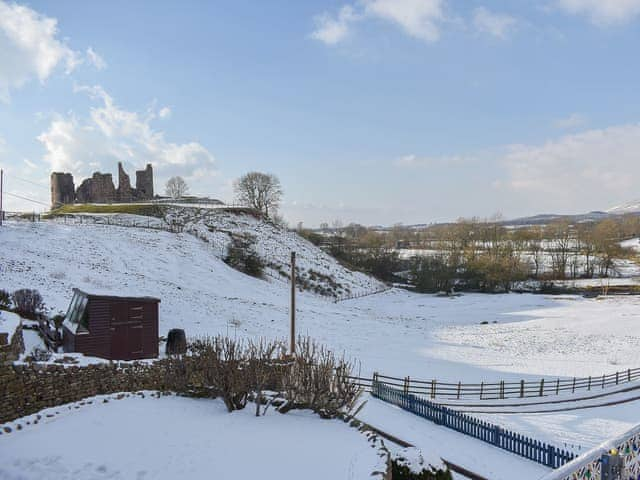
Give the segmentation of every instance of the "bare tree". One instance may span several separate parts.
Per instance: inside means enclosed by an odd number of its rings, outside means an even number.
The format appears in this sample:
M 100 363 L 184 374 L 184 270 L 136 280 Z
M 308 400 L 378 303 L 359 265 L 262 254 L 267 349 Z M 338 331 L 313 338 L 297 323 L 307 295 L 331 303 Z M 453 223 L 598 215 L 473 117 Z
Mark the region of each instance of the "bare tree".
M 258 172 L 249 172 L 238 179 L 234 185 L 235 194 L 238 201 L 263 213 L 268 218 L 277 212 L 283 193 L 279 179 L 275 175 Z
M 174 176 L 169 179 L 166 184 L 165 191 L 166 195 L 174 199 L 178 199 L 182 197 L 188 193 L 189 188 L 187 184 L 184 179 L 180 176 Z

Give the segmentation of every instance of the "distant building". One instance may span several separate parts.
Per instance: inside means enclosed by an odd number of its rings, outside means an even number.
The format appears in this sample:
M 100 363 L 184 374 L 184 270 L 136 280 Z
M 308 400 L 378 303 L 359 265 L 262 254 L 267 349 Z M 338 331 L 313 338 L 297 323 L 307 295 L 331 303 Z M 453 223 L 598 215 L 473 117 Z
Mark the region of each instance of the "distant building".
M 51 197 L 52 209 L 65 204 L 82 203 L 114 203 L 149 200 L 154 197 L 153 169 L 151 164 L 147 164 L 146 169 L 136 171 L 136 188 L 131 187 L 130 177 L 124 170 L 120 161 L 118 167 L 118 186 L 116 190 L 111 174 L 105 174 L 98 172 L 93 173 L 92 177 L 84 180 L 76 190 L 72 174 L 68 173 L 55 172 L 51 173 Z
M 158 313 L 160 300 L 152 297 L 126 297 L 89 294 L 74 288 L 74 294 L 63 322 L 63 343 L 65 352 L 77 352 L 92 356 L 113 360 L 133 360 L 158 357 Z

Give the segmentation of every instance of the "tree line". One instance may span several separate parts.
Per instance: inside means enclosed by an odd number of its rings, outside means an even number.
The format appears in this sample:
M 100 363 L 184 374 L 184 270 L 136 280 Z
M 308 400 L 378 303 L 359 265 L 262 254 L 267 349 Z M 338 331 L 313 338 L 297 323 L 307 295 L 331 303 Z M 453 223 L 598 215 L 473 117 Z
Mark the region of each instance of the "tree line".
M 412 228 L 397 225 L 390 229 L 374 229 L 355 224 L 330 228 L 326 223 L 309 238 L 344 262 L 384 280 L 396 281 L 399 273 L 418 290 L 427 292 L 446 291 L 452 288 L 491 292 L 511 290 L 516 283 L 530 279 L 544 281 L 586 278 L 606 278 L 618 274 L 615 260 L 627 257 L 632 254 L 621 247 L 620 241 L 640 235 L 640 216 L 627 215 L 595 222 L 572 223 L 569 219 L 559 219 L 546 225 L 511 227 L 505 225 L 497 218 L 482 220 L 477 218 L 461 219 L 454 223 Z M 411 255 L 412 248 L 416 250 L 415 255 Z

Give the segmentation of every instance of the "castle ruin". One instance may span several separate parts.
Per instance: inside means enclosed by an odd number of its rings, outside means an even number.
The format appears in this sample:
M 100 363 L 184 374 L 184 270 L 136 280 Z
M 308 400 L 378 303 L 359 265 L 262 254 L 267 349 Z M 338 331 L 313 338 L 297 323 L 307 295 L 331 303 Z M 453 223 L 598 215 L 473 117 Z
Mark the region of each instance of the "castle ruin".
M 105 174 L 98 172 L 93 173 L 92 177 L 85 179 L 76 190 L 73 177 L 71 173 L 52 172 L 51 177 L 51 195 L 52 209 L 65 204 L 82 203 L 120 203 L 149 200 L 154 197 L 153 180 L 153 172 L 152 165 L 148 163 L 144 170 L 136 171 L 136 187 L 132 187 L 129 175 L 125 171 L 120 161 L 118 167 L 118 186 L 116 190 L 111 173 Z

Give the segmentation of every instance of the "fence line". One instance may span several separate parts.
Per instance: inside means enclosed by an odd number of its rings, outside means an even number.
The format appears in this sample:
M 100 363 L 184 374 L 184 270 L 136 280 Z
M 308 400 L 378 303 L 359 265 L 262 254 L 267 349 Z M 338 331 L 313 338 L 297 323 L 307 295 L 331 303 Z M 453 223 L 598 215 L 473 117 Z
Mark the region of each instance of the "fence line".
M 128 220 L 110 215 L 99 216 L 89 215 L 84 215 L 64 214 L 55 216 L 55 221 L 66 224 L 91 224 L 115 226 L 133 228 L 142 228 L 165 231 L 173 233 L 179 233 L 183 231 L 184 225 L 175 223 L 169 225 L 158 219 L 153 219 L 149 216 L 147 220 L 137 219 L 132 219 Z M 64 222 L 60 222 L 61 217 Z
M 478 384 L 448 383 L 439 382 L 435 379 L 426 381 L 413 379 L 409 377 L 400 378 L 374 374 L 374 378 L 356 377 L 349 377 L 353 382 L 366 389 L 371 390 L 375 381 L 393 388 L 400 388 L 404 393 L 427 396 L 432 399 L 438 398 L 452 400 L 458 400 L 468 398 L 478 398 L 482 400 L 501 400 L 511 398 L 528 398 L 549 396 L 567 392 L 590 391 L 631 382 L 640 379 L 640 368 L 635 368 L 596 377 L 592 376 L 580 378 L 558 379 L 543 378 L 538 381 L 530 381 L 487 383 L 482 382 Z
M 334 303 L 338 303 L 344 301 L 359 298 L 365 297 L 382 293 L 386 292 L 392 289 L 392 286 L 386 286 L 386 287 L 372 291 L 361 292 L 357 294 L 340 297 L 334 300 Z
M 572 453 L 520 434 L 504 429 L 497 425 L 477 419 L 471 416 L 437 404 L 409 393 L 395 389 L 385 384 L 374 380 L 372 386 L 372 395 L 376 398 L 392 404 L 440 425 L 454 430 L 538 463 L 554 469 L 560 467 L 574 459 L 576 455 Z

